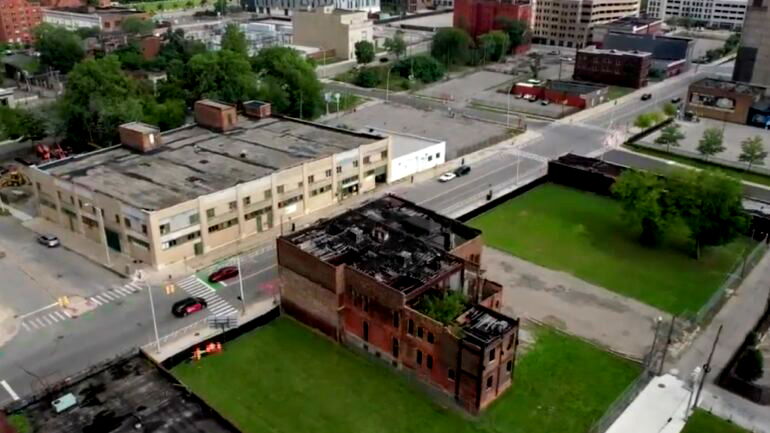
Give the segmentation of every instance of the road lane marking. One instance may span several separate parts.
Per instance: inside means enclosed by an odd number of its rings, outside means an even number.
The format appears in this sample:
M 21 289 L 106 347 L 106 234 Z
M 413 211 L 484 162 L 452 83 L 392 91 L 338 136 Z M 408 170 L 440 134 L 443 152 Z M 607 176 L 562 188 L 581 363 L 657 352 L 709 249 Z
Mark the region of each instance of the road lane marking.
M 21 319 L 25 318 L 37 313 L 54 307 L 59 305 L 58 302 L 38 309 L 20 316 L 18 317 Z
M 105 297 L 101 297 L 104 295 L 95 295 L 94 298 L 97 299 L 103 304 L 109 303 L 111 301 L 107 298 Z
M 276 263 L 272 265 L 246 276 L 242 278 L 247 279 L 256 276 L 267 271 L 277 267 Z
M 7 382 L 6 380 L 2 380 L 0 383 L 5 389 L 14 401 L 18 401 L 20 398 Z

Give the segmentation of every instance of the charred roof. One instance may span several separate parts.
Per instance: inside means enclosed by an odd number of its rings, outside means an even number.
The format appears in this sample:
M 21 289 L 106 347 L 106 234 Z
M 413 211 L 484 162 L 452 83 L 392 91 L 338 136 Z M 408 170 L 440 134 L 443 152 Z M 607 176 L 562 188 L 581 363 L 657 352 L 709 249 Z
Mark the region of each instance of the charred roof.
M 443 274 L 460 265 L 463 261 L 449 253 L 457 246 L 479 235 L 479 231 L 394 196 L 387 196 L 284 238 L 304 251 L 334 266 L 343 264 L 359 271 L 390 287 L 408 295 Z
M 480 305 L 476 305 L 472 307 L 458 319 L 462 326 L 464 333 L 463 338 L 477 345 L 484 346 L 500 338 L 513 329 L 518 326 L 518 319 L 515 319 Z

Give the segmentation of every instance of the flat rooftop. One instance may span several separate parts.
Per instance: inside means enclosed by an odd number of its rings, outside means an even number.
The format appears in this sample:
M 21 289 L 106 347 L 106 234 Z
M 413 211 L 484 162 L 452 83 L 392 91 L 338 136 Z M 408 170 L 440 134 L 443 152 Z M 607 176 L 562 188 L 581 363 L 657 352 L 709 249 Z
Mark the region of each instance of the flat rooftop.
M 584 53 L 589 54 L 615 55 L 620 56 L 650 57 L 652 53 L 643 51 L 633 50 L 604 49 L 600 49 L 593 46 L 591 47 L 582 49 L 578 51 L 578 54 Z
M 512 329 L 518 325 L 518 320 L 512 318 L 488 308 L 478 305 L 473 306 L 458 319 L 463 329 L 463 339 L 464 339 L 479 345 L 484 346 L 503 336 Z
M 59 433 L 72 432 L 95 433 L 131 433 L 142 432 L 165 433 L 239 433 L 211 414 L 211 408 L 203 406 L 182 387 L 168 380 L 145 358 L 137 355 L 118 362 L 53 394 L 48 395 L 21 410 L 31 421 L 34 433 Z M 57 414 L 50 402 L 71 393 L 75 397 L 76 405 Z M 143 425 L 140 429 L 135 428 L 136 423 Z
M 663 21 L 658 18 L 651 17 L 647 17 L 627 16 L 605 24 L 601 24 L 598 26 L 605 27 L 616 29 L 630 29 L 634 27 L 639 27 L 661 22 Z
M 411 294 L 437 277 L 462 263 L 462 259 L 451 255 L 448 251 L 470 239 L 475 238 L 480 232 L 448 218 L 441 216 L 395 196 L 387 196 L 361 207 L 288 236 L 284 236 L 285 240 L 317 258 L 333 266 L 344 265 L 353 268 L 406 295 Z
M 140 153 L 130 148 L 120 145 L 46 164 L 38 167 L 50 174 L 104 194 L 135 207 L 152 211 L 169 207 L 214 192 L 263 177 L 282 169 L 381 140 L 381 136 L 354 132 L 284 117 L 271 117 L 258 120 L 239 115 L 237 127 L 225 133 L 220 133 L 195 125 L 191 125 L 161 133 L 163 145 L 147 153 Z
M 705 78 L 691 84 L 692 87 L 709 88 L 722 90 L 742 94 L 757 95 L 761 96 L 765 94 L 766 88 L 759 86 L 752 85 L 729 80 L 725 80 L 710 78 Z
M 393 131 L 372 127 L 368 127 L 364 129 L 371 133 L 391 136 L 392 157 L 393 159 L 419 151 L 426 148 L 444 142 L 441 140 L 437 140 L 406 133 Z

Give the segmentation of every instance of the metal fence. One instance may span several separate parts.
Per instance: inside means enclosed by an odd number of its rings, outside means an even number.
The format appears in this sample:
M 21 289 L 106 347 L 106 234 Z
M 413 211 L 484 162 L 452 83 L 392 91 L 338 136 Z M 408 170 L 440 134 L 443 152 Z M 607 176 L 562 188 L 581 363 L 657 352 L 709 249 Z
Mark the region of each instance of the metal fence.
M 209 317 L 205 317 L 173 332 L 163 336 L 159 340 L 161 346 L 178 337 L 204 328 L 208 327 L 208 324 L 207 324 Z M 141 347 L 146 348 L 157 345 L 157 340 L 153 339 L 146 344 Z
M 735 290 L 764 255 L 768 248 L 767 242 L 760 242 L 749 252 L 739 257 L 722 284 L 706 303 L 696 312 L 691 314 L 685 314 L 684 318 L 689 321 L 694 326 L 701 325 L 710 319 L 716 314 L 723 304 L 727 296 L 728 290 Z
M 609 407 L 599 419 L 592 424 L 587 433 L 605 433 L 611 426 L 650 382 L 653 376 L 648 370 L 644 370 L 621 394 Z

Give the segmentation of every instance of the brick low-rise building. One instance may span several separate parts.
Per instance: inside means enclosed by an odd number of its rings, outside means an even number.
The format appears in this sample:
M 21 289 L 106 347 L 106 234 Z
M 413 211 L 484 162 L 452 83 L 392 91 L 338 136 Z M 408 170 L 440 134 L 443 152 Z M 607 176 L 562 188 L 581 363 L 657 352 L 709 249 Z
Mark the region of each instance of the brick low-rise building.
M 482 278 L 479 266 L 483 246 L 479 231 L 395 196 L 388 196 L 277 240 L 277 254 L 283 309 L 291 315 L 342 343 L 365 351 L 398 369 L 406 371 L 473 413 L 481 411 L 511 386 L 518 342 L 519 321 L 499 312 L 502 293 L 501 285 Z M 453 315 L 436 315 L 427 305 L 448 299 L 462 299 Z
M 531 95 L 538 99 L 582 109 L 594 107 L 606 101 L 608 97 L 608 87 L 604 85 L 582 82 L 563 80 L 550 80 L 543 84 L 534 84 L 526 82 L 518 83 L 512 91 L 517 95 Z
M 635 51 L 604 50 L 593 48 L 578 50 L 572 78 L 578 81 L 585 81 L 634 88 L 640 88 L 646 86 L 652 59 L 651 53 Z
M 5 43 L 9 43 L 30 44 L 34 42 L 33 29 L 39 25 L 42 19 L 42 11 L 39 3 L 33 3 L 26 0 L 0 0 L 0 42 Z
M 752 106 L 761 101 L 766 93 L 766 88 L 727 80 L 705 78 L 691 84 L 688 90 L 687 109 L 702 117 L 741 124 L 747 124 Z
M 529 0 L 454 0 L 453 25 L 466 30 L 471 37 L 476 38 L 481 35 L 502 28 L 499 19 L 506 19 L 524 21 L 529 28 L 532 15 L 532 5 Z M 529 47 L 529 41 L 516 48 L 517 52 L 526 51 Z

